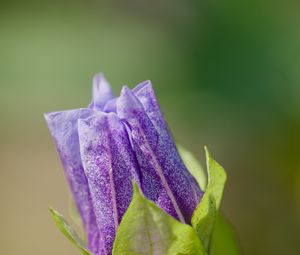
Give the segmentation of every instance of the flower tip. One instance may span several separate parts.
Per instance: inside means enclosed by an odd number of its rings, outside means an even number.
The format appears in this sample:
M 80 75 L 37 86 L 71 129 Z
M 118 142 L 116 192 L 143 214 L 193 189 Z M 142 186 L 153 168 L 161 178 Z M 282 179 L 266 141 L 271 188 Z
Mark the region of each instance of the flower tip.
M 123 95 L 131 92 L 128 86 L 127 85 L 123 85 L 121 91 L 120 96 L 122 96 Z
M 153 86 L 150 80 L 145 80 L 147 81 L 144 81 L 140 83 L 137 85 L 136 86 L 133 90 L 133 92 L 138 93 L 138 92 L 143 90 L 145 88 L 149 88 L 153 90 Z
M 43 115 L 46 121 L 48 122 L 49 117 L 49 113 L 44 113 Z
M 127 86 L 123 86 L 121 92 L 120 97 L 117 99 L 116 106 L 118 116 L 122 119 L 125 118 L 123 119 L 129 118 L 135 116 L 135 111 L 141 110 L 142 108 L 142 106 L 139 100 L 138 99 L 131 90 Z
M 93 85 L 98 87 L 100 84 L 101 86 L 101 82 L 106 81 L 107 81 L 103 73 L 98 73 L 94 75 L 93 80 Z
M 44 118 L 48 121 L 50 118 L 50 116 L 54 113 L 52 112 L 48 112 L 43 114 Z
M 136 97 L 131 90 L 132 89 L 129 89 L 127 85 L 124 85 L 122 88 L 120 96 L 120 101 L 126 103 L 130 106 L 131 105 L 135 105 L 137 102 L 138 101 Z
M 93 79 L 93 100 L 92 104 L 89 105 L 91 106 L 89 107 L 102 109 L 106 102 L 115 97 L 111 87 L 109 83 L 106 79 L 104 75 L 101 73 L 99 73 L 95 75 Z
M 112 92 L 111 89 L 111 87 L 109 83 L 105 77 L 104 74 L 100 73 L 99 73 L 95 75 L 93 79 L 93 93 L 109 92 L 107 91 Z
M 57 115 L 57 112 L 47 112 L 49 113 L 45 113 L 43 114 L 46 121 L 49 127 L 52 126 L 53 123 L 56 115 Z

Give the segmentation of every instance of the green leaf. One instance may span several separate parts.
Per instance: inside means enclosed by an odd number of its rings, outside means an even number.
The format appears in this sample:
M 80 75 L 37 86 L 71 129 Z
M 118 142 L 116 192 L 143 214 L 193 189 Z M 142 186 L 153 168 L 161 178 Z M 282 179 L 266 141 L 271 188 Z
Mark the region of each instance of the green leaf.
M 221 201 L 223 192 L 227 177 L 225 171 L 211 156 L 207 148 L 205 148 L 206 154 L 207 165 L 208 177 L 208 182 L 207 186 L 206 191 L 200 203 L 196 209 L 193 215 L 192 220 L 192 225 L 196 231 L 206 250 L 210 249 L 209 248 L 211 238 L 214 228 L 214 226 Z
M 60 213 L 56 211 L 52 208 L 50 208 L 50 212 L 51 212 L 53 217 L 56 222 L 57 227 L 58 227 L 63 234 L 74 244 L 82 251 L 84 255 L 92 255 L 92 254 L 85 245 L 78 235 L 67 222 Z
M 209 191 L 207 191 L 203 197 L 202 201 L 196 209 L 193 215 L 192 220 L 192 225 L 196 231 L 206 250 L 208 250 L 210 243 L 210 239 L 213 231 L 216 215 L 217 213 L 215 200 Z
M 133 199 L 129 207 L 122 220 L 118 230 L 117 236 L 114 243 L 113 254 L 116 255 L 122 254 L 127 255 L 135 255 L 139 254 L 148 255 L 160 254 L 173 255 L 206 255 L 204 248 L 195 231 L 191 226 L 181 223 L 166 213 L 152 202 L 145 198 L 139 189 L 136 183 L 134 183 L 134 194 Z
M 185 165 L 189 171 L 194 177 L 202 190 L 205 190 L 206 188 L 207 179 L 206 174 L 201 165 L 197 159 L 192 153 L 182 146 L 178 144 L 177 143 L 177 148 L 183 161 Z
M 208 183 L 207 190 L 210 190 L 214 199 L 215 199 L 216 204 L 216 208 L 219 209 L 222 197 L 225 184 L 227 180 L 227 175 L 223 167 L 214 160 L 211 155 L 207 148 L 205 146 L 206 157 L 208 176 Z
M 215 224 L 215 225 L 211 241 L 210 250 L 210 255 L 225 255 L 223 254 L 237 255 L 241 254 L 240 249 L 237 238 L 236 239 L 236 234 L 234 229 L 230 223 L 222 214 L 218 214 Z

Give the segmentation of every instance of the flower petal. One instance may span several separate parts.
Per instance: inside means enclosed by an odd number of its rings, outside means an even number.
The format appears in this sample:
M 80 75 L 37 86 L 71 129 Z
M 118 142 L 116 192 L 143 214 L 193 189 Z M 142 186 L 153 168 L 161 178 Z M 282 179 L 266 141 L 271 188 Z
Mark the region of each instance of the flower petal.
M 78 121 L 78 128 L 80 144 L 81 156 L 86 176 L 88 180 L 98 225 L 102 236 L 103 236 L 105 248 L 108 254 L 111 254 L 116 232 L 123 216 L 131 201 L 133 192 L 132 183 L 132 178 L 139 182 L 137 163 L 133 153 L 126 129 L 120 119 L 113 113 L 107 113 L 100 112 L 87 119 Z
M 114 98 L 114 94 L 110 85 L 106 79 L 105 78 L 103 74 L 96 74 L 93 80 L 93 100 L 90 106 L 88 107 L 98 110 L 102 110 L 105 104 L 110 100 Z
M 106 112 L 116 112 L 116 98 L 112 98 L 114 99 L 109 100 L 105 105 L 103 108 L 103 111 Z
M 176 158 L 180 161 L 179 165 L 184 165 L 184 164 L 177 149 L 173 139 L 170 131 L 161 111 L 155 92 L 152 85 L 151 81 L 148 80 L 141 83 L 136 86 L 133 91 L 136 96 L 142 104 L 144 109 L 155 128 L 160 135 L 164 140 L 165 144 L 169 143 L 169 145 L 172 149 L 174 154 L 177 154 Z M 190 173 L 189 171 L 186 171 L 190 178 L 191 186 L 196 198 L 196 206 L 199 204 L 203 196 L 204 192 L 200 189 L 198 184 L 194 177 Z
M 120 98 L 117 101 L 117 113 L 120 118 L 125 120 L 130 125 L 134 147 L 141 170 L 142 176 L 142 190 L 147 197 L 155 202 L 167 212 L 181 221 L 186 223 L 190 223 L 193 212 L 200 201 L 203 194 L 193 177 L 189 174 L 180 157 L 171 135 L 168 130 L 157 103 L 155 96 L 151 91 L 151 85 L 144 84 L 135 92 L 141 98 L 141 102 L 127 87 L 123 87 Z
M 166 129 L 167 125 L 165 121 L 162 113 L 159 106 L 151 81 L 147 80 L 137 85 L 133 90 L 134 93 L 139 100 L 143 106 L 144 109 L 152 123 L 153 123 L 154 127 L 159 129 L 158 132 L 162 129 Z
M 86 118 L 91 115 L 93 111 L 89 109 L 77 109 L 68 111 L 54 112 L 45 114 L 45 118 L 48 124 L 51 133 L 55 141 L 66 175 L 78 209 L 83 221 L 87 234 L 90 250 L 97 254 L 99 243 L 99 232 L 97 227 L 87 180 L 81 163 L 77 126 L 77 120 L 80 118 Z

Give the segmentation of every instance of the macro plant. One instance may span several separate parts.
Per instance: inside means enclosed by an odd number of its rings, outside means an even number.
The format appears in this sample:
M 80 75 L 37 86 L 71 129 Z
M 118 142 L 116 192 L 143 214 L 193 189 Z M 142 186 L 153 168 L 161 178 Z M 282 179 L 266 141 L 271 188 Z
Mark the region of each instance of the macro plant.
M 239 254 L 234 234 L 229 224 L 219 212 L 224 186 L 227 178 L 224 170 L 212 157 L 206 148 L 207 169 L 208 179 L 194 156 L 181 146 L 176 145 L 158 104 L 151 81 L 142 82 L 133 89 L 123 86 L 119 97 L 115 97 L 113 91 L 103 75 L 95 75 L 93 83 L 93 99 L 88 107 L 64 111 L 47 113 L 45 117 L 59 153 L 86 235 L 82 240 L 59 213 L 52 208 L 51 211 L 59 228 L 84 254 L 106 255 L 115 254 Z

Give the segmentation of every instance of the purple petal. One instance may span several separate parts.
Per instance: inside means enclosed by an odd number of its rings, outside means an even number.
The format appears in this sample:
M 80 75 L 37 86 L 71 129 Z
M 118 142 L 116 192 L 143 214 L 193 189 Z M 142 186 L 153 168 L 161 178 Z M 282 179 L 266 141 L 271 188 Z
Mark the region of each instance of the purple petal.
M 88 180 L 98 225 L 104 240 L 104 244 L 107 254 L 111 254 L 116 232 L 123 216 L 131 201 L 133 192 L 132 185 L 132 179 L 138 180 L 138 168 L 136 160 L 133 154 L 127 132 L 123 124 L 116 114 L 99 112 L 95 115 L 85 120 L 79 120 L 78 124 L 78 128 L 80 143 L 81 156 L 86 175 Z
M 163 131 L 167 131 L 167 125 L 165 121 L 162 113 L 159 106 L 151 81 L 148 80 L 141 83 L 136 86 L 133 90 L 134 93 L 141 103 L 142 104 L 145 111 L 153 124 L 155 128 L 160 129 L 158 132 Z
M 127 87 L 123 87 L 120 98 L 117 101 L 117 113 L 120 118 L 125 120 L 130 126 L 134 149 L 139 163 L 142 175 L 141 183 L 143 192 L 147 197 L 155 202 L 167 212 L 181 221 L 189 224 L 194 211 L 201 199 L 203 193 L 187 170 L 182 161 L 179 155 L 176 147 L 163 119 L 153 91 L 151 85 L 143 84 L 138 87 L 135 92 L 141 99 L 141 102 Z
M 151 81 L 148 80 L 141 83 L 136 86 L 133 91 L 136 96 L 142 104 L 145 111 L 149 117 L 155 128 L 160 135 L 164 140 L 165 144 L 169 143 L 170 148 L 172 148 L 174 155 L 177 154 L 176 158 L 181 162 L 177 164 L 184 165 L 183 161 L 182 161 L 175 144 L 170 131 L 161 111 Z M 189 171 L 185 171 L 189 176 L 192 188 L 195 194 L 197 203 L 195 204 L 199 204 L 204 193 L 199 187 L 198 183 L 190 173 Z
M 72 191 L 77 207 L 82 218 L 87 235 L 90 249 L 96 254 L 98 253 L 99 239 L 99 232 L 97 227 L 87 180 L 83 169 L 80 157 L 80 152 L 77 127 L 77 122 L 79 118 L 85 118 L 90 117 L 93 111 L 89 109 L 77 109 L 68 111 L 54 112 L 45 114 L 45 117 L 52 135 L 55 141 L 57 149 L 64 167 L 65 173 Z
M 114 99 L 109 100 L 105 105 L 103 109 L 104 112 L 116 112 L 116 98 L 112 98 Z
M 102 110 L 105 104 L 110 100 L 114 98 L 114 94 L 110 85 L 106 79 L 105 78 L 103 74 L 96 74 L 93 80 L 93 100 L 90 106 L 90 108 L 93 108 L 97 110 Z

